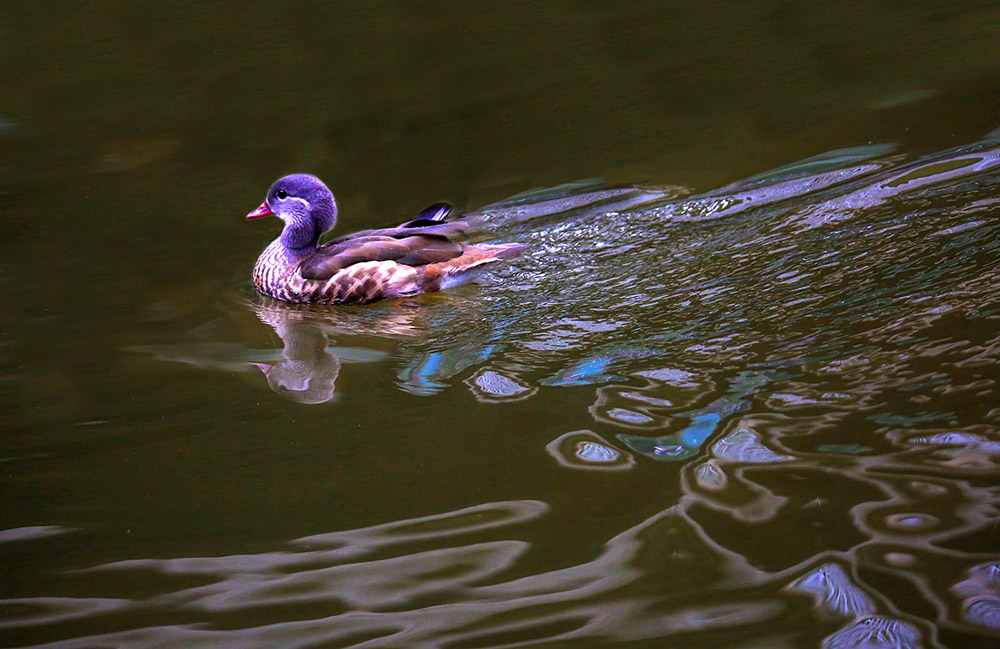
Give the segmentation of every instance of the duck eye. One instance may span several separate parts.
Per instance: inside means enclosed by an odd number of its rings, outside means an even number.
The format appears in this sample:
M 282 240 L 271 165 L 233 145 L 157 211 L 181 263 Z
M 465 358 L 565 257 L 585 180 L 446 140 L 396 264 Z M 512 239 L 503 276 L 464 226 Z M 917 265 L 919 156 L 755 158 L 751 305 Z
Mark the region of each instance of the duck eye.
M 287 198 L 288 194 L 286 190 L 282 189 L 278 189 L 275 194 L 278 199 L 283 199 Z

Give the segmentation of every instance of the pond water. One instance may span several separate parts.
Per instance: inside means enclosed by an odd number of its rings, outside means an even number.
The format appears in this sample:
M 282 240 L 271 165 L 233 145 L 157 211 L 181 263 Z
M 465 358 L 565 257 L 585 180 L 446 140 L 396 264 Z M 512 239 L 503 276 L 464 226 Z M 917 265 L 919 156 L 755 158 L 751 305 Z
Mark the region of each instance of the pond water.
M 289 3 L 203 7 L 5 3 L 1 8 L 0 211 L 0 647 L 706 647 L 996 647 L 1000 632 L 1000 10 L 994 3 L 719 3 L 637 7 L 599 3 L 430 6 Z M 250 288 L 250 268 L 279 223 L 243 220 L 277 176 L 307 170 L 327 179 L 340 202 L 340 232 L 398 223 L 437 199 L 456 201 L 475 225 L 477 240 L 525 242 L 527 251 L 472 283 L 443 293 L 361 307 L 294 307 L 262 297 Z

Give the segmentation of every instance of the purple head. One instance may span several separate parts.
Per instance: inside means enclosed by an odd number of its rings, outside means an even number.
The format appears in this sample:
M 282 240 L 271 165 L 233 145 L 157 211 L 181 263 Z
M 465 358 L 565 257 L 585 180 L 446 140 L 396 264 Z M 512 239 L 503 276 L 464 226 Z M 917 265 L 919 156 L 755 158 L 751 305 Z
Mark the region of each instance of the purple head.
M 310 174 L 292 174 L 279 179 L 271 187 L 264 202 L 245 218 L 252 219 L 275 215 L 286 223 L 282 236 L 290 248 L 301 248 L 315 245 L 320 237 L 336 225 L 337 207 L 332 193 L 320 179 Z

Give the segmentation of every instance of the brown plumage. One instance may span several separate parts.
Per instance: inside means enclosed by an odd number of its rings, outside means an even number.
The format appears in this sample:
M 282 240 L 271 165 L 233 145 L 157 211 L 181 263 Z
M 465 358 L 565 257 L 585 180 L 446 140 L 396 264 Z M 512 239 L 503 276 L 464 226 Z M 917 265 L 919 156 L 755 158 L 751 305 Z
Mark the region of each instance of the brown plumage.
M 522 244 L 464 244 L 452 240 L 465 234 L 469 225 L 460 221 L 444 222 L 451 208 L 443 203 L 426 209 L 415 219 L 394 228 L 365 231 L 339 238 L 319 247 L 318 239 L 335 225 L 337 209 L 331 192 L 317 177 L 298 173 L 275 181 L 262 205 L 248 215 L 248 219 L 274 215 L 286 222 L 282 234 L 269 245 L 258 258 L 253 275 L 254 285 L 262 293 L 287 302 L 334 304 L 358 304 L 440 290 L 466 281 L 486 267 L 523 250 Z

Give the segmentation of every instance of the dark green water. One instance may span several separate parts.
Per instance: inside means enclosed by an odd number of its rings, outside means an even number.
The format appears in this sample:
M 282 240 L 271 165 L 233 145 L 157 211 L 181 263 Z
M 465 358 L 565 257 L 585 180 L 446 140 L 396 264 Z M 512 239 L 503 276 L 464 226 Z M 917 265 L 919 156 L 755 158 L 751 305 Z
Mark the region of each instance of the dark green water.
M 996 647 L 1000 634 L 1000 10 L 995 2 L 749 3 L 720 1 L 620 6 L 609 3 L 433 5 L 335 3 L 219 4 L 184 10 L 154 4 L 6 2 L 0 7 L 0 475 L 0 646 L 103 647 L 661 647 Z M 249 269 L 279 223 L 243 221 L 276 176 L 308 170 L 326 179 L 339 199 L 342 231 L 395 224 L 435 200 L 449 199 L 473 214 L 483 238 L 527 243 L 529 251 L 472 285 L 407 301 L 356 308 L 292 308 L 255 295 Z

